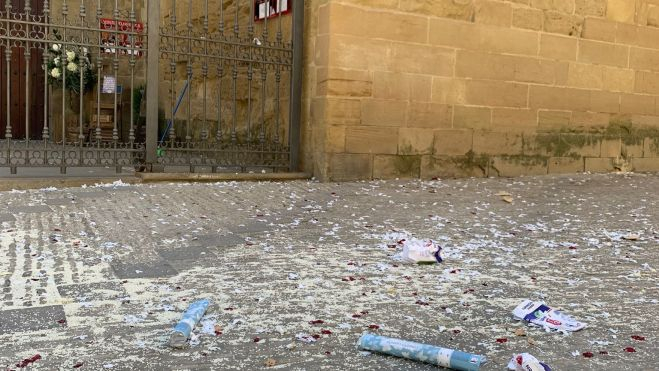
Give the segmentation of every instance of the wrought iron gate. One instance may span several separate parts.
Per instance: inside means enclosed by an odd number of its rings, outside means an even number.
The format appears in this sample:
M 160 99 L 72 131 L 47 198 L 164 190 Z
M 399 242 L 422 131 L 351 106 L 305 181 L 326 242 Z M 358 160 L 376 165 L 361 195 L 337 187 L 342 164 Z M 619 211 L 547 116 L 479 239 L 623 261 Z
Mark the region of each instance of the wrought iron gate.
M 5 0 L 0 13 L 0 44 L 4 74 L 1 99 L 0 165 L 15 174 L 22 168 L 59 168 L 62 175 L 70 167 L 114 167 L 118 173 L 129 166 L 145 171 L 160 171 L 175 167 L 190 171 L 244 171 L 252 169 L 297 170 L 300 129 L 302 38 L 304 4 L 302 0 L 58 0 Z M 26 75 L 15 77 L 17 68 Z

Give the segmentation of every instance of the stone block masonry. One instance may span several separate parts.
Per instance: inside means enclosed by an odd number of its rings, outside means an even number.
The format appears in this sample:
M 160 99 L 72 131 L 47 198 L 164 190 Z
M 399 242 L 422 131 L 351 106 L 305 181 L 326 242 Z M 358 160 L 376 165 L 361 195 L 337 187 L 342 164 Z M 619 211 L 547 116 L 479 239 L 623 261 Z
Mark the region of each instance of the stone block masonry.
M 306 152 L 316 177 L 326 181 L 410 177 L 512 176 L 590 171 L 659 171 L 659 2 L 647 0 L 406 0 L 323 0 L 308 6 L 305 101 L 309 103 L 305 116 Z

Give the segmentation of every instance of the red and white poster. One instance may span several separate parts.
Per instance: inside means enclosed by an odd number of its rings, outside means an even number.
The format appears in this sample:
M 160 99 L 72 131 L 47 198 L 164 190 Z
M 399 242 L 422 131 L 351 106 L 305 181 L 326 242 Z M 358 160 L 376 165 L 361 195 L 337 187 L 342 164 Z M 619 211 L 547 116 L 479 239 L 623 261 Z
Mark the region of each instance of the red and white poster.
M 144 24 L 139 22 L 134 23 L 124 20 L 116 20 L 104 18 L 100 20 L 100 29 L 105 31 L 101 31 L 101 43 L 103 53 L 111 54 L 115 54 L 115 46 L 118 46 L 118 53 L 121 55 L 129 55 L 133 54 L 137 56 L 142 56 L 143 40 Z M 133 35 L 122 33 L 116 33 L 116 31 L 123 32 L 132 32 L 139 35 Z M 122 49 L 124 48 L 131 48 L 135 50 Z
M 255 21 L 262 21 L 267 18 L 270 18 L 289 13 L 291 10 L 291 0 L 255 0 L 254 13 L 254 17 Z

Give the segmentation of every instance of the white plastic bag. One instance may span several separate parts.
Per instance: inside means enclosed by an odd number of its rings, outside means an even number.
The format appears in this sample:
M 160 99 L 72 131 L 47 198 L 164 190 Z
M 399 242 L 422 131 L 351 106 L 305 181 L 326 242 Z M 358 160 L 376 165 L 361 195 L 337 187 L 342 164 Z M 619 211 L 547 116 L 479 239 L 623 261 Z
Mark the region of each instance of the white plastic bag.
M 440 254 L 441 250 L 441 247 L 431 240 L 421 240 L 413 238 L 405 241 L 403 244 L 402 260 L 406 262 L 418 264 L 432 264 L 441 263 L 442 259 Z
M 527 353 L 522 353 L 513 356 L 513 357 L 507 366 L 509 370 L 516 371 L 551 371 L 551 368 L 546 364 L 541 362 L 533 356 Z

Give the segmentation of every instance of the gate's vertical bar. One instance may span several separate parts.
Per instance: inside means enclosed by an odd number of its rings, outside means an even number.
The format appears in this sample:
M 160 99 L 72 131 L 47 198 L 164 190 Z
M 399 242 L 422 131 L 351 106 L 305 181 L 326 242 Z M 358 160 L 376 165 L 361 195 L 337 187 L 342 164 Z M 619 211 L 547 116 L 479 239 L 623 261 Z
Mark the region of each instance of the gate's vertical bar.
M 203 128 L 201 134 L 202 149 L 207 149 L 208 133 L 207 108 L 207 89 L 208 67 L 208 61 L 209 57 L 208 52 L 209 25 L 208 16 L 208 0 L 204 0 L 204 18 L 203 23 L 204 45 L 204 52 L 202 69 L 203 85 Z M 202 165 L 206 165 L 207 161 L 206 156 L 206 150 L 201 152 Z
M 305 11 L 304 0 L 296 0 L 292 2 L 293 20 L 293 68 L 291 78 L 290 117 L 289 141 L 290 155 L 290 171 L 298 171 L 300 163 L 300 138 L 302 85 L 303 53 L 304 12 Z
M 79 98 L 79 133 L 78 138 L 80 142 L 79 166 L 82 166 L 84 161 L 83 151 L 84 137 L 83 131 L 84 119 L 83 111 L 84 113 L 84 102 L 83 98 L 85 89 L 84 78 L 86 64 L 83 59 L 87 57 L 85 52 L 86 48 L 83 46 L 78 52 L 80 77 L 79 81 L 80 85 Z M 82 27 L 87 27 L 86 18 L 86 12 L 85 1 L 81 0 L 80 5 L 79 14 Z M 83 45 L 87 45 L 87 37 L 84 31 L 80 31 L 81 37 L 80 41 Z
M 280 99 L 281 77 L 281 65 L 279 62 L 276 67 L 276 110 L 275 133 L 274 137 L 275 147 L 275 151 L 280 152 L 280 133 L 281 109 L 280 105 L 281 101 Z M 278 22 L 276 40 L 276 44 L 278 48 L 283 48 L 282 15 L 281 11 L 278 15 Z M 281 0 L 278 0 L 278 5 L 281 6 Z
M 261 161 L 262 163 L 264 158 L 265 132 L 265 106 L 266 94 L 267 72 L 266 53 L 266 49 L 269 45 L 268 36 L 268 18 L 271 16 L 270 11 L 270 6 L 269 1 L 263 4 L 265 8 L 265 16 L 262 33 L 263 40 L 261 40 L 260 46 L 262 46 L 261 53 L 261 104 L 261 124 L 259 136 L 260 149 L 261 153 Z
M 99 50 L 97 64 L 97 75 L 99 80 L 97 84 L 96 109 L 96 125 L 95 136 L 97 147 L 96 159 L 99 166 L 101 162 L 100 150 L 102 138 L 100 124 L 101 100 L 102 73 L 104 53 L 105 52 L 102 38 L 102 34 L 99 30 L 98 35 L 98 40 Z M 96 17 L 97 23 L 96 27 L 101 27 L 102 10 L 101 5 L 101 0 L 97 0 Z
M 135 34 L 134 36 L 136 19 L 135 6 L 135 0 L 131 0 L 130 20 L 131 24 L 131 34 L 129 38 L 130 42 L 130 48 L 128 52 L 130 53 L 129 61 L 130 71 L 130 98 L 131 102 L 130 107 L 130 124 L 129 135 L 130 149 L 134 149 L 135 133 L 135 120 L 134 113 L 135 109 L 134 94 L 134 74 L 136 62 L 136 56 L 137 51 L 135 48 Z
M 48 77 L 50 73 L 48 69 L 49 51 L 52 48 L 48 40 L 50 36 L 50 29 L 48 25 L 50 21 L 49 18 L 50 9 L 48 0 L 45 0 L 43 8 L 44 25 L 44 43 L 42 49 L 43 54 L 42 57 L 44 73 L 44 123 L 42 133 L 42 138 L 44 142 L 44 151 L 43 164 L 47 166 L 47 143 L 50 137 L 49 132 L 49 119 L 48 121 L 49 108 L 48 89 L 49 91 Z
M 60 48 L 62 57 L 61 61 L 62 93 L 62 128 L 61 132 L 62 136 L 62 143 L 60 163 L 60 173 L 65 175 L 67 162 L 66 159 L 66 105 L 66 74 L 68 63 L 67 43 L 68 15 L 68 5 L 66 0 L 63 0 L 62 7 L 62 23 L 63 31 L 62 42 Z
M 221 149 L 221 143 L 223 134 L 222 131 L 222 81 L 224 77 L 224 62 L 223 58 L 224 48 L 224 29 L 225 25 L 224 20 L 224 6 L 221 0 L 220 5 L 219 37 L 223 44 L 219 48 L 219 60 L 217 66 L 218 83 L 217 106 L 217 120 L 216 141 L 217 149 Z M 216 166 L 213 165 L 212 172 L 216 172 Z
M 191 161 L 191 150 L 193 146 L 191 142 L 191 111 L 192 107 L 191 103 L 192 89 L 192 75 L 193 71 L 192 64 L 192 27 L 193 29 L 192 20 L 192 0 L 188 0 L 188 9 L 187 32 L 188 41 L 187 58 L 187 64 L 186 69 L 188 85 L 187 98 L 186 136 L 186 145 L 187 163 L 188 163 L 190 172 L 194 172 L 194 167 Z
M 177 67 L 176 63 L 177 59 L 176 48 L 177 43 L 176 26 L 177 21 L 176 16 L 176 0 L 171 0 L 171 6 L 170 25 L 171 29 L 170 31 L 171 49 L 170 72 L 170 87 L 171 121 L 169 129 L 169 137 L 172 149 L 174 147 L 175 135 L 176 99 L 176 80 L 175 76 Z
M 254 1 L 250 1 L 250 8 L 248 28 L 248 34 L 247 45 L 249 48 L 249 56 L 247 77 L 248 79 L 248 96 L 247 119 L 247 146 L 248 152 L 251 147 L 252 133 L 252 92 L 253 70 L 253 46 L 255 42 L 254 37 Z M 242 171 L 246 170 L 244 165 Z
M 240 0 L 236 0 L 235 3 L 234 35 L 233 42 L 234 40 L 234 50 L 232 71 L 233 115 L 231 136 L 231 140 L 233 153 L 235 155 L 237 136 L 237 97 L 237 90 L 238 68 L 237 61 L 239 58 L 239 50 L 238 43 L 240 42 L 239 19 Z
M 30 23 L 25 24 L 27 39 L 24 52 L 26 70 L 25 77 L 26 75 L 25 86 L 25 131 L 25 164 L 26 166 L 30 165 L 30 84 L 31 62 L 31 42 L 29 41 L 30 37 L 31 27 Z M 25 18 L 26 22 L 31 22 L 31 12 L 30 1 L 26 1 L 24 6 Z
M 113 94 L 114 98 L 113 127 L 112 137 L 115 150 L 117 146 L 117 142 L 119 138 L 118 133 L 117 119 L 118 109 L 118 99 L 117 95 L 118 81 L 119 57 L 119 45 L 118 41 L 119 37 L 119 17 L 118 0 L 115 0 L 114 5 L 113 19 L 115 32 L 114 37 L 114 47 L 113 70 L 114 81 Z M 115 153 L 114 159 L 116 162 L 116 151 Z
M 5 48 L 6 72 L 6 122 L 5 137 L 8 143 L 7 150 L 7 157 L 8 165 L 11 165 L 11 153 L 12 133 L 11 116 L 10 112 L 11 108 L 11 76 L 10 72 L 12 55 L 12 46 L 10 38 L 7 37 L 7 44 Z M 12 4 L 11 0 L 6 0 L 5 5 L 6 17 L 7 21 L 6 26 L 6 31 L 9 37 L 11 12 L 12 8 Z M 15 174 L 15 168 L 11 167 L 11 173 Z
M 147 169 L 152 172 L 157 171 L 157 156 L 158 134 L 158 96 L 159 80 L 160 34 L 160 0 L 148 0 L 148 11 L 147 58 L 147 117 L 146 140 L 146 155 Z
M 31 62 L 31 42 L 29 41 L 30 37 L 31 27 L 30 23 L 25 24 L 27 39 L 24 52 L 26 70 L 25 77 L 26 75 L 25 86 L 25 120 L 26 132 L 25 136 L 26 142 L 26 166 L 29 162 L 29 151 L 28 151 L 30 139 L 30 84 Z M 24 9 L 26 19 L 27 23 L 31 21 L 31 12 L 30 1 L 26 1 Z

